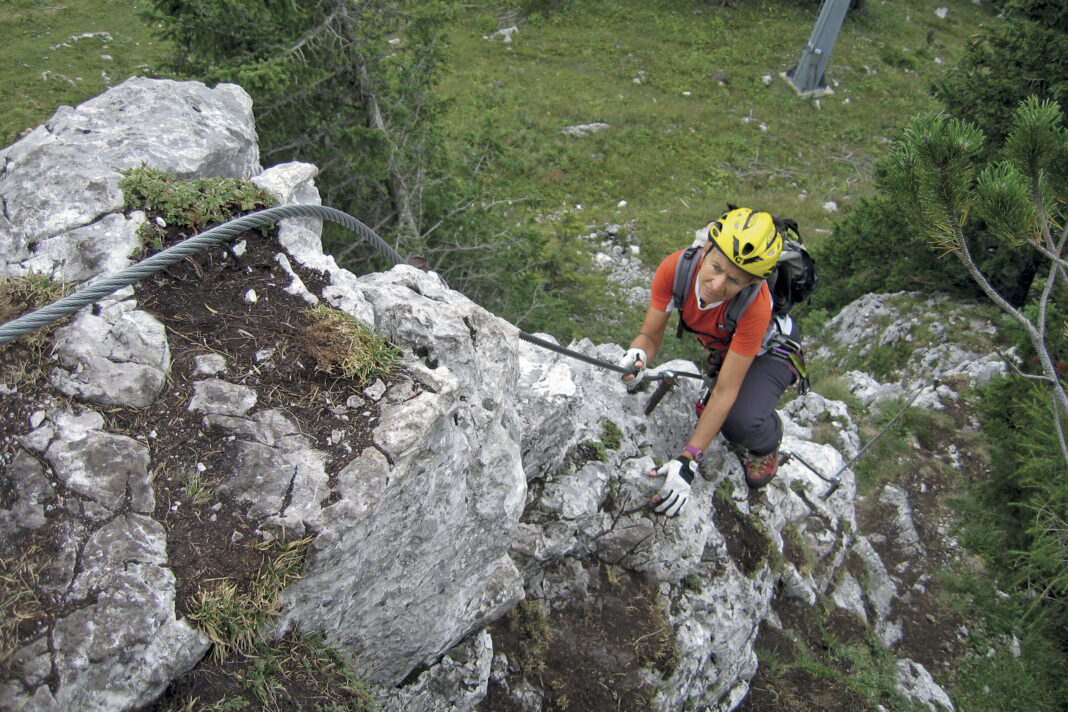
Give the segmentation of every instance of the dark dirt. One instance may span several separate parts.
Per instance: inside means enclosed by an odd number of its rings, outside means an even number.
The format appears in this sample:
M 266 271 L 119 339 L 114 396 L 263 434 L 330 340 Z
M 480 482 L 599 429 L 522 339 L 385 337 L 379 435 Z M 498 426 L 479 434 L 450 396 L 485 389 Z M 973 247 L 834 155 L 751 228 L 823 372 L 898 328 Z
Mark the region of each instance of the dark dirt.
M 717 497 L 716 501 L 717 505 L 714 520 L 716 526 L 725 538 L 728 554 L 738 565 L 742 572 L 747 576 L 752 576 L 762 568 L 770 552 L 772 543 L 753 518 L 742 513 L 729 499 Z
M 156 503 L 155 518 L 167 528 L 169 561 L 177 582 L 176 609 L 180 616 L 188 614 L 194 596 L 206 582 L 228 578 L 245 591 L 258 576 L 265 561 L 257 524 L 244 516 L 247 507 L 226 500 L 212 491 L 221 474 L 232 470 L 224 438 L 205 429 L 202 417 L 186 409 L 192 394 L 196 356 L 215 352 L 225 357 L 228 370 L 219 377 L 254 388 L 259 397 L 255 409 L 281 408 L 292 416 L 328 457 L 330 478 L 365 447 L 372 446 L 371 433 L 377 422 L 377 408 L 369 401 L 359 410 L 369 416 L 350 417 L 337 408 L 363 386 L 315 369 L 315 360 L 304 347 L 307 303 L 283 290 L 292 280 L 274 258 L 280 249 L 275 237 L 247 231 L 229 243 L 187 258 L 135 286 L 139 307 L 153 314 L 167 329 L 173 370 L 160 398 L 147 408 L 102 408 L 107 430 L 145 442 L 150 447 Z M 7 464 L 18 448 L 15 438 L 28 432 L 29 415 L 47 398 L 67 402 L 48 382 L 47 332 L 0 348 L 0 370 L 7 384 L 17 384 L 17 395 L 0 399 L 0 462 Z M 168 710 L 183 706 L 194 696 L 203 707 L 239 694 L 253 660 L 217 664 L 208 657 L 194 670 L 176 681 L 150 710 Z M 329 684 L 326 674 L 319 682 L 290 666 L 301 664 L 291 655 L 276 663 L 281 676 L 295 685 L 300 680 L 324 694 L 299 692 L 288 702 L 256 703 L 275 709 L 317 709 Z M 43 595 L 41 614 L 20 625 L 20 640 L 57 610 Z M 323 285 L 322 277 L 289 262 L 311 292 L 318 293 Z M 28 562 L 29 570 L 45 568 L 55 551 L 43 545 L 32 549 L 37 560 Z M 205 499 L 196 502 L 188 486 L 192 475 L 204 472 Z M 5 303 L 4 322 L 32 308 L 29 303 Z M 29 542 L 6 542 L 0 546 L 0 559 L 9 560 L 16 544 L 25 551 Z M 330 444 L 332 429 L 346 432 L 344 444 Z M 247 250 L 238 257 L 230 248 L 244 240 Z M 250 305 L 243 297 L 252 288 L 259 298 Z M 263 349 L 274 349 L 269 359 L 256 358 Z M 186 237 L 172 233 L 164 246 Z
M 599 568 L 592 578 L 590 594 L 585 602 L 542 616 L 538 602 L 527 601 L 491 627 L 495 650 L 507 655 L 512 667 L 506 681 L 512 688 L 524 678 L 546 693 L 543 708 L 546 712 L 562 712 L 566 710 L 620 710 L 626 712 L 645 712 L 652 709 L 650 701 L 652 690 L 642 669 L 652 669 L 663 678 L 669 676 L 676 667 L 673 634 L 656 599 L 656 594 L 643 579 L 632 573 L 593 563 Z M 487 698 L 477 707 L 482 712 L 515 712 L 518 708 L 497 682 L 491 682 Z

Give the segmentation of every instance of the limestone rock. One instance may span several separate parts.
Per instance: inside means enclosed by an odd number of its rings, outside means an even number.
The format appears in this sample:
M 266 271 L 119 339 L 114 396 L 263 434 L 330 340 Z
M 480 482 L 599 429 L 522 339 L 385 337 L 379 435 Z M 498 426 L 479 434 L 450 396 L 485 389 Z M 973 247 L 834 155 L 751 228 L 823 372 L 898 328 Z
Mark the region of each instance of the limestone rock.
M 163 326 L 146 312 L 130 309 L 131 304 L 125 302 L 107 309 L 99 317 L 84 309 L 71 325 L 57 329 L 55 349 L 61 365 L 52 372 L 52 383 L 65 394 L 98 404 L 143 407 L 153 402 L 161 391 L 170 371 L 170 352 Z
M 48 239 L 90 226 L 101 239 L 114 230 L 113 223 L 100 219 L 109 213 L 121 213 L 124 204 L 119 186 L 122 171 L 146 164 L 182 177 L 205 176 L 243 177 L 260 171 L 250 97 L 236 85 L 221 84 L 210 90 L 201 83 L 133 78 L 75 108 L 63 107 L 44 124 L 19 141 L 1 151 L 0 194 L 4 195 L 5 209 L 0 219 L 0 274 L 23 275 L 29 268 L 28 259 L 36 270 L 53 273 L 40 259 L 42 245 L 52 252 Z M 93 242 L 94 238 L 84 232 L 74 236 L 75 244 Z M 125 260 L 129 250 L 116 256 Z M 76 250 L 68 249 L 63 252 L 72 256 Z
M 172 678 L 191 668 L 207 650 L 208 641 L 185 622 L 176 619 L 174 607 L 175 581 L 166 564 L 166 535 L 161 525 L 147 516 L 155 507 L 147 473 L 148 450 L 136 441 L 100 430 L 104 420 L 94 412 L 48 412 L 35 431 L 22 440 L 25 447 L 43 457 L 49 472 L 69 490 L 47 514 L 60 546 L 50 565 L 38 572 L 40 588 L 58 599 L 60 612 L 50 627 L 28 642 L 12 660 L 17 680 L 0 686 L 0 706 L 29 710 L 102 710 L 134 709 L 155 700 Z M 44 495 L 54 493 L 41 462 L 24 450 L 16 459 L 14 472 L 20 484 L 18 528 L 25 529 L 39 521 L 40 511 L 32 505 Z M 53 675 L 55 684 L 44 684 Z
M 924 704 L 933 712 L 945 711 L 953 712 L 955 708 L 949 696 L 942 687 L 938 685 L 924 666 L 909 659 L 904 659 L 897 662 L 898 688 L 906 697 Z
M 472 712 L 485 697 L 493 655 L 492 640 L 487 630 L 483 630 L 446 653 L 438 663 L 419 675 L 415 682 L 400 688 L 389 689 L 387 696 L 380 700 L 382 712 L 438 712 L 442 710 L 453 712 Z
M 285 591 L 285 610 L 278 629 L 329 630 L 363 674 L 376 683 L 395 686 L 415 666 L 435 661 L 446 651 L 508 610 L 523 596 L 522 580 L 507 551 L 525 500 L 526 484 L 519 458 L 518 425 L 512 393 L 516 370 L 516 330 L 441 284 L 436 277 L 403 265 L 386 273 L 361 277 L 357 283 L 374 316 L 376 331 L 420 358 L 425 372 L 433 372 L 434 389 L 394 404 L 388 391 L 382 394 L 383 421 L 373 434 L 386 456 L 366 455 L 345 469 L 345 488 L 361 499 L 337 504 L 324 511 L 303 578 Z

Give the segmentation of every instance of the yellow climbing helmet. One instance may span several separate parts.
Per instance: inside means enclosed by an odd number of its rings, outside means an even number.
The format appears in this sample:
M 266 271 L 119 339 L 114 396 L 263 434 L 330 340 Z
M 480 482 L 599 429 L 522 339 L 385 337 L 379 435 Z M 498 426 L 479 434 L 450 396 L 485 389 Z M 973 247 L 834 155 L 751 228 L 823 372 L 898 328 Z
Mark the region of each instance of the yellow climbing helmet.
M 709 226 L 709 238 L 733 263 L 746 272 L 760 278 L 766 278 L 773 270 L 783 250 L 783 239 L 777 229 L 772 215 L 766 212 L 755 212 L 748 208 L 735 208 L 730 210 Z

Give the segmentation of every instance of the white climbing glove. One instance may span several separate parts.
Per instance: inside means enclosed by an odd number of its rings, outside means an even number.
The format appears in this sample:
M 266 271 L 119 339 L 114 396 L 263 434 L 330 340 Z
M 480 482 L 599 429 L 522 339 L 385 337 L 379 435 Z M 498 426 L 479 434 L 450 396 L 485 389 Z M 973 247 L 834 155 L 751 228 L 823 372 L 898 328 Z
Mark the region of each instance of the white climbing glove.
M 635 390 L 645 376 L 645 368 L 647 361 L 647 356 L 645 350 L 638 348 L 631 348 L 625 354 L 618 363 L 619 366 L 633 373 L 633 378 L 628 378 L 629 373 L 622 376 L 625 384 L 629 390 Z M 642 365 L 635 370 L 637 362 Z
M 650 476 L 666 476 L 665 483 L 656 495 L 660 499 L 653 502 L 655 513 L 673 517 L 679 513 L 687 501 L 691 490 L 691 484 L 698 471 L 698 463 L 684 456 L 679 456 L 663 465 L 657 470 L 650 471 Z

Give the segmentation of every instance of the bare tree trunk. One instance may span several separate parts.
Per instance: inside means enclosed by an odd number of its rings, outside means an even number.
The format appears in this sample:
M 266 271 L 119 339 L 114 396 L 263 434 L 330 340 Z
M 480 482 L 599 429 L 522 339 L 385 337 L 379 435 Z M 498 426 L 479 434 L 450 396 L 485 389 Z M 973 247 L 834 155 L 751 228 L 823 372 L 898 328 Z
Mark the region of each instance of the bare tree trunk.
M 993 287 L 975 264 L 960 227 L 955 227 L 960 248 L 954 252 L 974 280 L 988 297 L 1003 311 L 1014 319 L 1024 330 L 1037 354 L 1046 381 L 1050 386 L 1054 409 L 1055 426 L 1063 456 L 1068 464 L 1068 443 L 1063 432 L 1061 415 L 1068 416 L 1068 396 L 1059 378 L 1050 355 L 1047 349 L 1044 336 L 1044 324 L 1037 326 L 1021 312 L 1008 303 Z M 1040 312 L 1045 314 L 1058 266 L 1053 263 L 1046 287 L 1043 291 Z
M 408 188 L 404 177 L 397 167 L 398 150 L 394 140 L 383 120 L 377 96 L 372 85 L 364 58 L 360 53 L 358 72 L 360 83 L 360 90 L 367 103 L 368 125 L 381 133 L 390 147 L 390 155 L 387 168 L 388 172 L 387 187 L 402 234 L 411 239 L 419 237 L 419 230 L 412 209 L 412 194 Z

